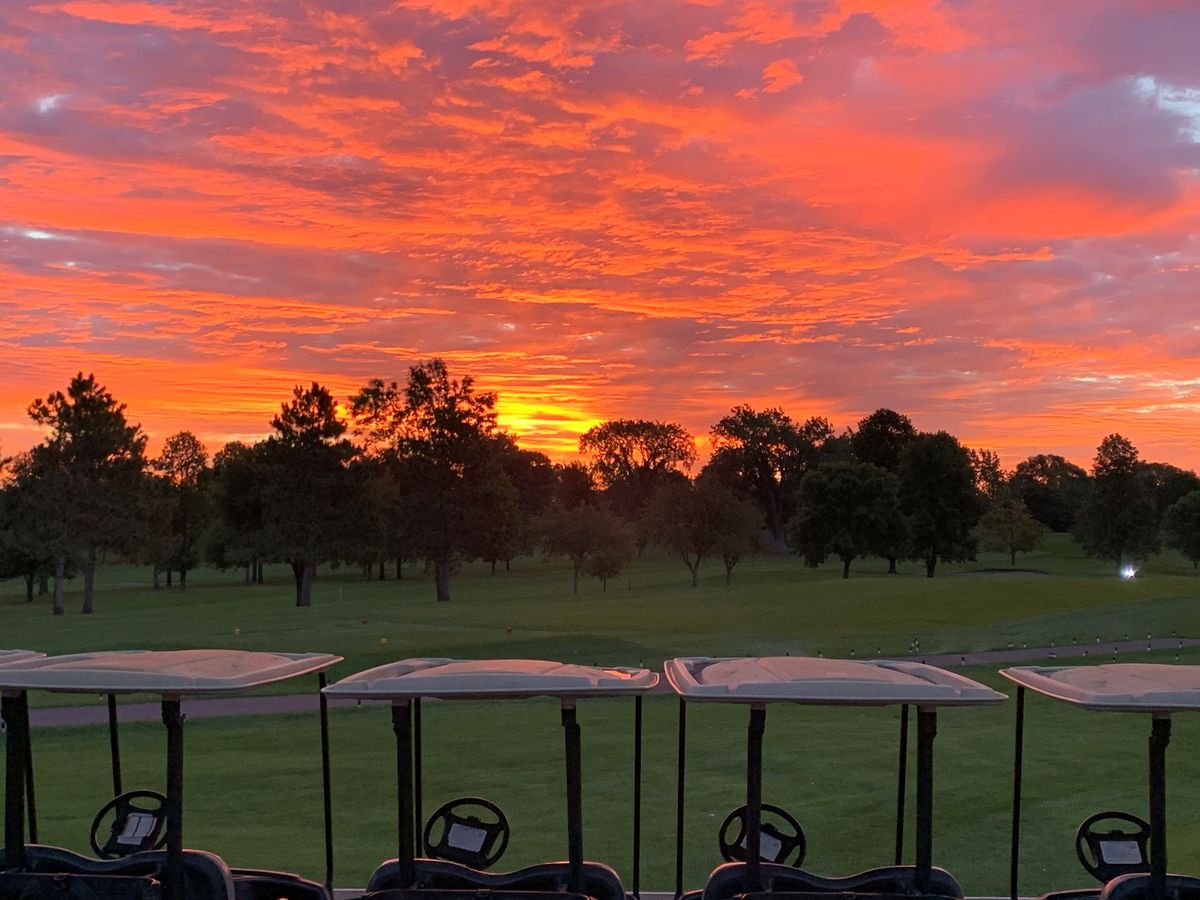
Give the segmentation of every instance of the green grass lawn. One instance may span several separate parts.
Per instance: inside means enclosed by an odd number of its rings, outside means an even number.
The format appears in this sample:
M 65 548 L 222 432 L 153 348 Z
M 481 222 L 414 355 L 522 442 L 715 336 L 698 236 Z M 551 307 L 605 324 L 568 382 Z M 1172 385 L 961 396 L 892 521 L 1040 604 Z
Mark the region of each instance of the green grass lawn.
M 0 645 L 56 652 L 108 648 L 208 646 L 336 652 L 348 658 L 332 676 L 408 655 L 525 656 L 654 666 L 672 655 L 800 653 L 863 657 L 906 654 L 917 640 L 923 653 L 1165 636 L 1200 636 L 1200 577 L 1177 557 L 1158 557 L 1133 581 L 1119 581 L 1110 565 L 1087 560 L 1060 535 L 1017 564 L 1049 575 L 970 574 L 1007 564 L 998 556 L 940 569 L 931 581 L 911 562 L 889 577 L 882 561 L 861 561 L 844 582 L 837 567 L 807 570 L 795 558 L 763 557 L 742 564 L 727 588 L 718 563 L 707 566 L 695 590 L 681 562 L 641 559 L 604 591 L 592 580 L 571 595 L 569 570 L 561 561 L 521 560 L 494 577 L 471 565 L 455 577 L 451 604 L 435 604 L 431 580 L 415 571 L 401 583 L 368 581 L 351 570 L 320 571 L 311 610 L 294 609 L 288 569 L 270 568 L 267 586 L 243 586 L 239 573 L 195 572 L 187 592 L 150 590 L 147 571 L 111 565 L 100 572 L 96 615 L 79 616 L 78 582 L 70 584 L 65 618 L 52 618 L 46 597 L 25 605 L 19 583 L 0 584 Z M 318 737 L 315 716 L 195 720 L 188 724 L 186 814 L 188 844 L 218 851 L 233 864 L 273 866 L 319 876 L 322 862 Z M 839 874 L 890 861 L 893 845 L 897 711 L 773 708 L 768 718 L 765 799 L 791 809 L 807 828 L 811 871 Z M 561 730 L 554 702 L 426 704 L 426 812 L 453 796 L 478 793 L 499 803 L 509 814 L 515 834 L 501 869 L 565 855 Z M 1108 807 L 1145 813 L 1146 718 L 1138 716 L 1100 716 L 1029 698 L 1022 892 L 1087 884 L 1072 854 L 1074 828 L 1086 815 Z M 957 874 L 970 894 L 1000 894 L 1007 890 L 1013 709 L 946 711 L 941 717 L 937 751 L 935 860 Z M 377 861 L 395 853 L 394 743 L 386 708 L 367 706 L 332 712 L 337 883 L 361 886 Z M 694 706 L 689 713 L 687 884 L 698 887 L 717 860 L 715 830 L 727 811 L 744 800 L 744 711 Z M 628 881 L 633 705 L 593 700 L 580 705 L 584 734 L 587 856 L 611 862 Z M 39 729 L 34 733 L 42 839 L 82 850 L 91 817 L 111 793 L 106 736 L 101 728 Z M 669 889 L 673 883 L 676 702 L 659 696 L 647 699 L 644 888 Z M 1171 870 L 1200 872 L 1200 716 L 1178 716 L 1168 760 Z M 162 725 L 146 722 L 123 729 L 127 787 L 161 787 L 164 744 Z M 1005 683 L 986 667 L 966 671 L 1005 691 Z M 1200 650 L 1154 657 L 1200 664 Z

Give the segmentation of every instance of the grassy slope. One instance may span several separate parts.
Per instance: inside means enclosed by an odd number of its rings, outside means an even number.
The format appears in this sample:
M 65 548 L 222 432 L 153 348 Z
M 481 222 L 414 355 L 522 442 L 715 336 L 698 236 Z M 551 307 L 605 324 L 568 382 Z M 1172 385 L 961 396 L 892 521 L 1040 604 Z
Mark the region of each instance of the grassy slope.
M 98 647 L 230 645 L 249 648 L 334 650 L 348 657 L 334 675 L 405 655 L 530 656 L 657 665 L 667 655 L 731 653 L 905 654 L 915 638 L 924 652 L 1158 635 L 1200 636 L 1196 577 L 1175 559 L 1159 559 L 1136 581 L 1123 583 L 1058 538 L 1020 565 L 1054 572 L 1054 578 L 954 574 L 1003 564 L 1002 560 L 945 568 L 930 582 L 908 564 L 899 577 L 887 577 L 878 561 L 861 562 L 848 582 L 833 569 L 808 571 L 791 559 L 763 558 L 740 566 L 729 590 L 714 565 L 698 590 L 689 589 L 683 565 L 667 560 L 642 561 L 605 593 L 592 581 L 573 597 L 563 565 L 529 560 L 494 578 L 470 568 L 455 581 L 455 601 L 437 606 L 428 578 L 380 585 L 345 571 L 321 574 L 311 610 L 294 610 L 285 570 L 271 571 L 272 585 L 244 588 L 235 573 L 197 573 L 186 596 L 145 588 L 146 573 L 115 566 L 103 571 L 97 616 L 77 616 L 78 596 L 68 596 L 68 617 L 54 621 L 43 602 L 22 604 L 18 585 L 0 584 L 0 644 L 59 652 Z M 321 867 L 319 777 L 315 722 L 308 716 L 190 722 L 188 745 L 188 843 L 219 851 L 234 863 L 277 866 L 316 875 Z M 766 798 L 791 809 L 807 827 L 812 870 L 838 874 L 889 860 L 894 813 L 896 713 L 777 708 L 768 719 Z M 502 804 L 513 822 L 514 836 L 505 867 L 563 854 L 561 734 L 552 702 L 430 705 L 426 707 L 427 811 L 451 796 L 478 792 Z M 1092 715 L 1031 699 L 1027 748 L 1024 886 L 1026 893 L 1086 883 L 1070 851 L 1074 827 L 1085 815 L 1108 806 L 1144 812 L 1145 721 L 1140 717 Z M 970 894 L 1006 891 L 1012 710 L 944 712 L 938 739 L 936 859 L 959 876 Z M 338 884 L 362 884 L 375 861 L 394 852 L 393 741 L 385 711 L 366 707 L 333 713 Z M 697 886 L 716 860 L 714 832 L 725 812 L 742 800 L 744 720 L 741 712 L 703 707 L 690 715 L 688 883 Z M 81 849 L 92 814 L 110 794 L 105 736 L 95 729 L 45 729 L 36 733 L 42 837 Z M 588 856 L 612 861 L 627 879 L 631 709 L 617 703 L 584 704 Z M 667 888 L 673 880 L 675 703 L 665 696 L 647 700 L 644 887 Z M 1180 716 L 1169 760 L 1172 869 L 1200 870 L 1200 821 L 1186 813 L 1200 802 L 1200 717 Z M 148 722 L 125 730 L 126 784 L 161 787 L 162 727 Z M 969 673 L 1004 689 L 994 672 L 978 668 Z M 1180 660 L 1200 664 L 1200 652 L 1184 650 Z

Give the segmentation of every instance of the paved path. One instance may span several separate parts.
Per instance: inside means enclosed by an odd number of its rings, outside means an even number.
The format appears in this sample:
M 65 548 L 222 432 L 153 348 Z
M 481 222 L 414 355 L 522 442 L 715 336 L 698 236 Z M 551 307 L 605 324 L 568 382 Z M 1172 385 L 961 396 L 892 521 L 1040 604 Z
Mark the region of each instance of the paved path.
M 1200 646 L 1200 638 L 1158 638 L 1149 640 L 1125 641 L 1051 647 L 1023 648 L 904 657 L 944 667 L 954 666 L 1024 662 L 1043 662 L 1076 658 L 1110 658 L 1124 653 L 1175 650 L 1183 647 Z M 183 711 L 190 719 L 230 716 L 249 716 L 285 713 L 316 713 L 319 700 L 314 693 L 201 699 L 184 699 Z M 92 705 L 40 708 L 32 708 L 30 713 L 31 726 L 38 727 L 95 725 L 107 723 L 107 706 L 101 703 Z M 120 722 L 158 721 L 162 713 L 159 702 L 136 702 L 117 705 Z M 330 700 L 331 708 L 356 705 L 356 701 Z M 671 689 L 662 678 L 655 692 L 670 693 Z

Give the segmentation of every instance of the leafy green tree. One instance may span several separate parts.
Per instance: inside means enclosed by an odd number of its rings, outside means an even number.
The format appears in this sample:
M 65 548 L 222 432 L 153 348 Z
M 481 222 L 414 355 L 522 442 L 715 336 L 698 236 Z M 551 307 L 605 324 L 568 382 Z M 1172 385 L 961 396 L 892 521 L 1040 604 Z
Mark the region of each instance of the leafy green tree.
M 217 512 L 216 521 L 207 534 L 205 557 L 222 570 L 231 566 L 243 566 L 246 572 L 246 584 L 263 582 L 262 567 L 269 550 L 264 520 L 263 491 L 269 465 L 267 445 L 263 443 L 252 446 L 236 441 L 227 443 L 213 458 L 213 501 Z
M 598 501 L 597 490 L 594 477 L 591 470 L 582 462 L 571 462 L 564 464 L 555 464 L 554 468 L 555 482 L 553 494 L 553 502 L 562 508 L 571 509 L 586 503 L 595 505 Z
M 348 427 L 338 414 L 335 399 L 327 389 L 314 381 L 310 387 L 295 386 L 292 398 L 270 422 L 275 432 L 264 442 L 260 452 L 263 465 L 262 503 L 264 539 L 272 557 L 288 563 L 293 570 L 297 607 L 310 607 L 312 586 L 319 563 L 349 556 L 348 537 L 355 531 L 365 485 L 347 465 L 357 452 L 344 435 Z
M 981 549 L 1009 553 L 1011 567 L 1015 566 L 1017 553 L 1033 551 L 1048 531 L 1047 527 L 1033 517 L 1023 502 L 1010 494 L 1003 494 L 992 501 L 976 527 L 975 533 Z
M 1055 532 L 1066 532 L 1072 530 L 1076 518 L 1091 489 L 1088 473 L 1080 467 L 1069 462 L 1063 456 L 1042 454 L 1030 457 L 1018 464 L 1009 478 L 1009 486 L 1014 497 L 1024 502 L 1033 517 Z
M 607 560 L 627 558 L 632 555 L 633 539 L 631 528 L 619 517 L 607 509 L 589 504 L 583 504 L 573 508 L 554 507 L 542 518 L 543 550 L 549 555 L 566 556 L 573 564 L 573 593 L 578 593 L 579 576 L 589 572 L 589 561 L 599 557 Z
M 982 512 L 979 494 L 975 485 L 975 473 L 967 450 L 951 435 L 943 431 L 931 434 L 920 434 L 907 444 L 901 454 L 898 470 L 901 508 L 906 516 L 914 559 L 923 560 L 928 578 L 934 577 L 937 562 L 972 560 L 977 549 L 972 532 Z
M 782 550 L 786 539 L 786 522 L 791 517 L 794 494 L 804 473 L 820 459 L 823 445 L 833 437 L 832 429 L 825 419 L 813 418 L 800 425 L 776 407 L 760 411 L 741 404 L 711 427 L 710 436 L 713 453 L 701 476 L 714 478 L 753 499 L 761 511 L 775 547 Z
M 606 591 L 608 579 L 617 577 L 634 556 L 635 549 L 632 534 L 627 527 L 616 528 L 609 534 L 602 537 L 584 559 L 579 570 L 581 574 L 601 580 L 602 590 Z
M 1167 545 L 1176 550 L 1193 563 L 1194 568 L 1200 567 L 1200 490 L 1196 490 L 1178 499 L 1166 512 L 1163 528 Z
M 53 552 L 57 536 L 51 514 L 59 505 L 59 501 L 33 473 L 31 455 L 26 453 L 8 461 L 8 476 L 0 492 L 0 579 L 22 578 L 25 583 L 27 602 L 34 602 L 34 583 L 53 574 L 55 562 Z
M 905 535 L 905 522 L 899 506 L 899 483 L 895 475 L 873 464 L 852 462 L 823 465 L 808 472 L 801 481 L 796 514 L 789 522 L 792 543 L 811 565 L 818 565 L 830 555 L 836 555 L 841 561 L 843 578 L 849 578 L 851 565 L 854 559 L 870 555 L 886 556 L 887 551 L 903 542 Z
M 190 431 L 182 431 L 168 437 L 159 456 L 150 462 L 151 468 L 162 480 L 167 488 L 171 510 L 170 523 L 171 549 L 164 561 L 169 571 L 173 568 L 179 572 L 180 588 L 186 590 L 187 572 L 200 563 L 199 542 L 211 515 L 210 474 L 208 453 L 202 442 Z
M 1166 512 L 1175 502 L 1188 494 L 1200 489 L 1200 477 L 1194 472 L 1164 463 L 1150 463 L 1138 462 L 1138 476 L 1143 480 L 1155 506 L 1159 522 L 1163 521 Z
M 146 438 L 138 425 L 129 425 L 124 407 L 91 375 L 76 374 L 65 391 L 56 391 L 30 404 L 27 412 L 33 421 L 49 430 L 49 435 L 30 452 L 32 476 L 39 479 L 48 496 L 57 497 L 58 508 L 51 513 L 56 535 L 51 548 L 55 562 L 54 613 L 62 615 L 62 582 L 69 557 L 78 556 L 83 570 L 83 614 L 94 612 L 94 574 L 99 550 L 118 546 L 135 525 L 131 515 L 144 471 Z
M 702 478 L 693 483 L 685 479 L 665 485 L 655 496 L 647 509 L 646 525 L 655 542 L 679 557 L 689 570 L 692 588 L 697 586 L 699 568 L 704 559 L 719 556 L 727 561 L 727 579 L 743 550 L 761 530 L 761 518 L 752 502 L 739 497 L 734 491 L 713 479 Z M 745 533 L 752 528 L 752 534 Z
M 1090 556 L 1119 563 L 1141 561 L 1159 550 L 1158 516 L 1147 484 L 1139 475 L 1138 451 L 1129 440 L 1118 434 L 1105 437 L 1098 448 L 1093 467 L 1091 494 L 1078 515 L 1073 534 L 1076 540 Z

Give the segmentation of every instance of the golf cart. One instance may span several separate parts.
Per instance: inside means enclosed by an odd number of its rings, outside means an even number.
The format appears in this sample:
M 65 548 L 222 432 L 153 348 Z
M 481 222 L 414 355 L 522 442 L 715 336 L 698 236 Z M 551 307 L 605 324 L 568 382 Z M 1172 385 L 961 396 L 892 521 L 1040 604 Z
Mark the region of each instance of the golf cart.
M 960 675 L 922 663 L 899 661 L 861 661 L 800 657 L 725 658 L 676 658 L 665 663 L 666 678 L 679 696 L 679 771 L 677 810 L 676 897 L 683 896 L 683 855 L 686 712 L 688 703 L 733 703 L 748 706 L 746 803 L 729 814 L 718 832 L 721 851 L 726 862 L 711 873 L 701 894 L 704 900 L 759 900 L 837 895 L 881 898 L 918 897 L 963 898 L 961 887 L 947 871 L 932 866 L 933 745 L 939 706 L 989 705 L 1002 702 L 1006 696 Z M 895 864 L 843 877 L 823 877 L 798 868 L 804 859 L 805 839 L 798 821 L 783 810 L 762 803 L 763 743 L 767 705 L 780 702 L 825 706 L 871 706 L 898 705 L 902 708 Z M 917 707 L 916 866 L 901 865 L 907 764 L 908 707 Z M 771 812 L 774 821 L 764 821 L 763 812 Z
M 1170 738 L 1172 713 L 1200 710 L 1200 666 L 1169 664 L 1115 663 L 1086 666 L 1058 667 L 1029 666 L 1002 669 L 1000 673 L 1017 685 L 1010 893 L 1016 899 L 1019 858 L 1020 813 L 1025 689 L 1086 709 L 1101 712 L 1139 712 L 1151 716 L 1148 775 L 1149 789 L 1149 822 L 1127 812 L 1106 811 L 1087 817 L 1076 832 L 1076 853 L 1085 870 L 1099 881 L 1103 887 L 1052 892 L 1043 896 L 1049 900 L 1200 900 L 1200 877 L 1167 874 L 1165 753 Z
M 231 869 L 216 854 L 183 848 L 183 697 L 226 696 L 298 676 L 318 673 L 321 686 L 325 683 L 324 671 L 342 658 L 327 654 L 254 652 L 226 650 L 181 650 L 177 651 L 108 651 L 32 659 L 0 668 L 0 692 L 7 729 L 4 856 L 0 857 L 0 900 L 31 900 L 36 897 L 132 900 L 326 900 L 330 895 L 331 853 L 327 719 L 324 697 L 320 701 L 325 799 L 327 884 L 321 885 L 291 874 L 249 869 Z M 90 838 L 96 859 L 32 840 L 27 844 L 23 827 L 29 743 L 27 691 L 108 695 L 114 796 L 93 819 Z M 167 734 L 166 791 L 122 791 L 115 697 L 119 694 L 159 694 Z
M 634 897 L 638 885 L 640 824 L 641 697 L 657 683 L 659 677 L 645 668 L 597 667 L 527 659 L 476 660 L 423 658 L 402 660 L 346 677 L 324 690 L 329 697 L 390 701 L 397 746 L 398 808 L 398 858 L 383 862 L 369 879 L 366 896 L 394 900 L 462 900 L 486 895 L 493 900 L 537 900 L 553 893 L 555 900 L 626 900 L 626 893 L 616 872 L 605 864 L 585 861 L 583 851 L 581 732 L 576 715 L 576 701 L 591 697 L 635 697 L 634 853 Z M 421 815 L 421 757 L 420 700 L 511 700 L 550 696 L 559 700 L 565 741 L 568 856 L 567 862 L 548 862 L 501 874 L 485 871 L 499 860 L 508 844 L 510 829 L 505 815 L 496 805 L 479 797 L 463 797 L 444 804 L 432 814 L 421 833 L 425 857 L 417 857 L 415 846 Z

